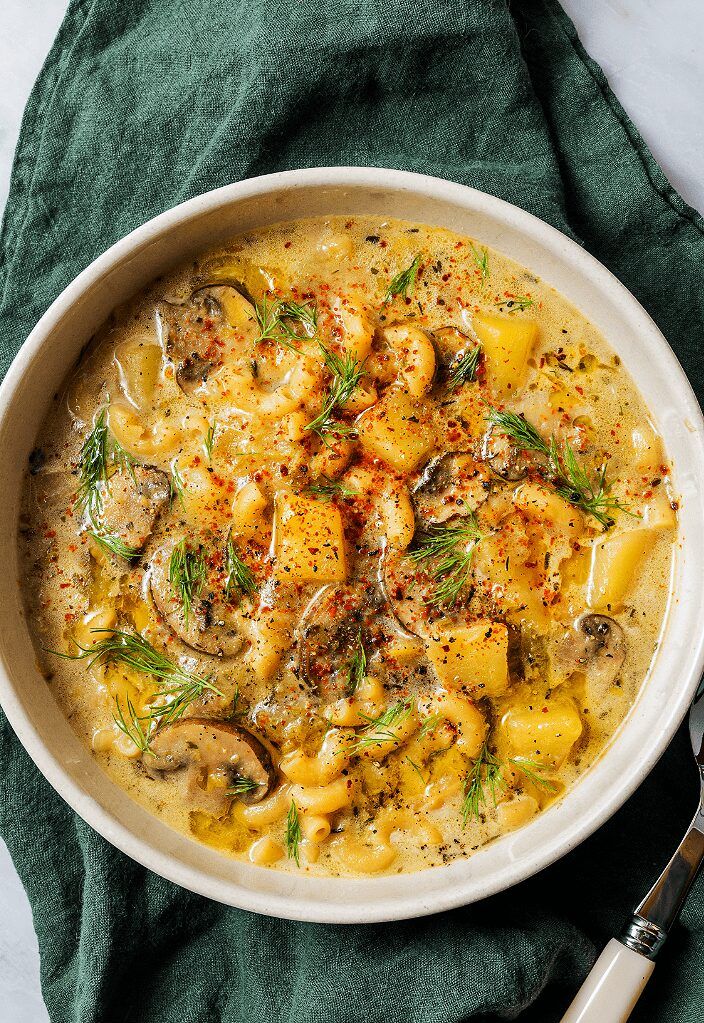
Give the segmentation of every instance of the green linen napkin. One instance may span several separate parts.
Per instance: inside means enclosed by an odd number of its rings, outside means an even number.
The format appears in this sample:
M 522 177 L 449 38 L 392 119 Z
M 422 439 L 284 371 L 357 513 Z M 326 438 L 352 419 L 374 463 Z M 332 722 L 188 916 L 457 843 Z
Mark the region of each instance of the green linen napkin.
M 377 165 L 415 170 L 470 184 L 521 205 L 582 242 L 633 290 L 669 338 L 700 393 L 704 391 L 702 353 L 704 223 L 672 190 L 554 0 L 413 0 L 74 0 L 27 106 L 1 240 L 0 360 L 3 372 L 40 314 L 67 283 L 108 245 L 151 216 L 197 193 L 247 176 L 287 168 L 331 164 Z M 2 717 L 0 724 L 0 827 L 31 901 L 41 954 L 43 991 L 53 1023 L 278 1023 L 496 1020 L 556 1021 L 600 948 L 643 894 L 682 834 L 696 803 L 696 777 L 683 732 L 629 804 L 578 850 L 527 883 L 475 906 L 425 919 L 381 926 L 335 927 L 282 922 L 223 907 L 164 882 L 112 848 L 71 812 L 40 776 Z M 701 1023 L 704 1012 L 704 886 L 699 882 L 634 1020 Z

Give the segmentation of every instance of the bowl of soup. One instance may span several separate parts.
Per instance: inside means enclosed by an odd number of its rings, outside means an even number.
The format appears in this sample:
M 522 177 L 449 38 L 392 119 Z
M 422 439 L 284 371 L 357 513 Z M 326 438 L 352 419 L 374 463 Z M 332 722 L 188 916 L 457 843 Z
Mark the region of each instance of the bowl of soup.
M 702 417 L 695 397 L 671 349 L 636 300 L 594 259 L 551 227 L 496 198 L 448 182 L 390 170 L 340 168 L 289 172 L 232 185 L 190 200 L 136 230 L 97 259 L 53 304 L 22 348 L 0 390 L 3 576 L 0 623 L 0 699 L 17 734 L 47 779 L 82 817 L 121 850 L 167 878 L 214 899 L 259 912 L 315 921 L 362 922 L 422 915 L 474 901 L 532 875 L 584 839 L 623 803 L 660 756 L 685 712 L 703 665 L 695 617 L 702 598 Z

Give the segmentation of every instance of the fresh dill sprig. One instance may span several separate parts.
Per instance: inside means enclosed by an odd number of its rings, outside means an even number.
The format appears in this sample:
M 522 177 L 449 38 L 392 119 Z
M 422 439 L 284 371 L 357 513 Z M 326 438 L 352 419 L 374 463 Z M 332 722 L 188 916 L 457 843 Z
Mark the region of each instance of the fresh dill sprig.
M 494 303 L 498 308 L 506 310 L 510 313 L 520 310 L 524 310 L 534 305 L 534 300 L 527 296 L 513 296 L 502 300 L 498 300 Z
M 475 264 L 476 264 L 480 271 L 482 285 L 488 278 L 490 273 L 488 259 L 488 253 L 486 249 L 478 250 L 471 242 L 470 244 Z
M 362 633 L 360 628 L 357 637 L 355 647 L 348 665 L 348 684 L 347 691 L 350 696 L 354 693 L 365 677 L 367 668 L 367 659 L 365 649 L 362 640 Z
M 366 723 L 366 730 L 364 734 L 358 736 L 348 748 L 348 752 L 353 756 L 381 744 L 392 742 L 399 745 L 401 741 L 392 728 L 404 722 L 410 715 L 412 710 L 412 703 L 407 700 L 402 700 L 393 704 L 377 717 L 370 717 L 363 714 L 359 714 Z
M 103 408 L 96 416 L 93 427 L 85 439 L 80 452 L 78 462 L 79 485 L 75 497 L 76 508 L 94 524 L 99 519 L 103 509 L 103 498 L 101 490 L 103 483 L 108 489 L 112 466 L 124 472 L 128 472 L 136 483 L 134 469 L 136 461 L 110 433 L 106 419 L 107 410 Z
M 479 819 L 482 807 L 487 806 L 489 795 L 495 807 L 499 791 L 508 787 L 503 775 L 504 766 L 488 748 L 488 739 L 483 745 L 477 758 L 466 778 L 461 809 L 464 827 L 470 819 Z M 541 764 L 524 757 L 509 758 L 508 764 L 537 786 L 554 793 L 558 787 L 550 780 L 541 776 L 540 772 L 549 770 L 548 765 Z
M 142 753 L 151 753 L 148 733 L 144 728 L 132 702 L 129 696 L 127 696 L 127 720 L 118 696 L 115 696 L 116 711 L 113 715 L 113 719 L 118 728 L 127 736 Z
M 172 505 L 176 499 L 183 509 L 185 505 L 185 485 L 178 468 L 174 463 L 171 468 L 171 473 L 169 479 L 170 501 Z
M 302 834 L 299 816 L 297 808 L 293 800 L 292 801 L 287 815 L 284 839 L 288 858 L 294 860 L 296 865 L 300 867 L 300 855 L 299 848 L 302 838 Z
M 235 796 L 249 793 L 254 791 L 259 788 L 261 784 L 250 778 L 243 776 L 236 778 L 226 791 L 226 794 Z
M 185 670 L 171 661 L 139 634 L 113 629 L 97 629 L 92 631 L 103 637 L 90 646 L 76 644 L 80 652 L 76 654 L 67 654 L 56 651 L 49 652 L 68 660 L 87 660 L 89 668 L 96 664 L 119 664 L 153 678 L 160 686 L 160 695 L 168 699 L 162 704 L 153 706 L 139 720 L 156 721 L 160 724 L 171 723 L 180 718 L 193 701 L 203 695 L 206 690 L 222 697 L 223 693 L 217 688 L 210 679 Z
M 314 338 L 318 330 L 318 312 L 317 307 L 313 302 L 298 303 L 292 300 L 281 302 L 279 309 L 279 314 L 283 331 L 290 337 L 297 338 L 301 336 L 292 329 L 292 323 L 301 327 L 309 338 Z
M 204 441 L 204 448 L 207 456 L 210 463 L 212 463 L 212 457 L 215 438 L 218 425 L 217 421 L 215 419 L 209 426 Z
M 463 826 L 466 826 L 470 819 L 479 819 L 482 807 L 487 805 L 487 795 L 490 794 L 495 806 L 497 801 L 497 792 L 506 785 L 501 774 L 502 768 L 501 764 L 488 748 L 487 740 L 485 741 L 476 760 L 465 779 L 461 811 Z
M 482 352 L 482 346 L 478 344 L 464 353 L 450 368 L 448 383 L 450 390 L 454 391 L 465 383 L 476 381 L 477 370 Z
M 418 564 L 428 561 L 433 561 L 430 574 L 437 584 L 425 603 L 444 605 L 454 605 L 469 576 L 474 551 L 483 538 L 474 512 L 470 512 L 458 525 L 446 524 L 432 524 L 421 537 L 415 548 L 407 553 L 407 557 Z
M 315 433 L 323 440 L 330 434 L 345 436 L 351 432 L 348 426 L 335 420 L 333 413 L 344 406 L 358 385 L 364 373 L 363 365 L 350 352 L 340 356 L 319 342 L 319 346 L 322 352 L 324 364 L 333 377 L 319 415 L 304 428 Z
M 256 344 L 267 340 L 279 342 L 296 352 L 300 351 L 292 342 L 315 337 L 318 329 L 318 314 L 316 305 L 310 302 L 298 303 L 293 300 L 286 301 L 278 299 L 268 300 L 265 295 L 261 303 L 255 303 L 255 311 L 259 332 Z M 297 326 L 303 329 L 303 334 L 299 333 L 295 328 Z
M 191 548 L 184 537 L 173 549 L 169 560 L 168 577 L 172 592 L 182 608 L 184 621 L 187 627 L 193 603 L 199 598 L 206 581 L 206 565 L 202 548 Z
M 610 494 L 613 484 L 607 480 L 605 462 L 592 478 L 579 462 L 572 446 L 566 441 L 560 446 L 553 434 L 548 442 L 540 434 L 523 416 L 489 406 L 487 421 L 510 439 L 523 451 L 535 453 L 543 458 L 543 464 L 537 470 L 565 501 L 593 516 L 605 530 L 614 524 L 613 512 L 620 511 L 630 515 L 635 514 Z
M 531 782 L 535 785 L 552 792 L 557 791 L 557 786 L 549 779 L 542 777 L 540 773 L 550 769 L 548 765 L 542 764 L 525 757 L 516 757 L 509 760 L 511 766 L 526 777 Z
M 336 496 L 343 497 L 352 497 L 357 496 L 358 492 L 348 488 L 338 480 L 333 479 L 324 475 L 320 475 L 318 482 L 309 484 L 302 491 L 308 495 L 317 497 L 324 501 L 329 501 Z
M 110 437 L 109 440 L 111 457 L 113 462 L 121 471 L 129 473 L 134 483 L 136 484 L 136 479 L 134 469 L 138 463 L 134 457 L 127 451 L 122 446 L 114 437 Z
M 109 475 L 110 453 L 110 440 L 106 417 L 106 411 L 104 407 L 96 416 L 93 427 L 84 440 L 79 456 L 78 463 L 79 484 L 76 494 L 75 503 L 80 513 L 85 513 L 92 522 L 102 513 L 102 503 L 101 485 L 108 482 Z
M 421 255 L 417 254 L 409 266 L 391 279 L 387 291 L 382 304 L 389 304 L 395 297 L 400 296 L 407 300 L 409 291 L 411 295 L 414 293 L 418 274 L 421 264 Z
M 422 723 L 418 733 L 418 738 L 422 739 L 432 731 L 444 720 L 443 715 L 439 713 L 435 713 L 428 716 Z
M 426 778 L 423 775 L 420 766 L 409 756 L 405 756 L 404 759 L 411 767 L 417 774 L 423 783 L 423 784 L 427 784 Z
M 235 586 L 245 595 L 253 595 L 257 590 L 257 584 L 252 570 L 241 560 L 230 531 L 227 538 L 225 552 L 225 595 L 229 599 L 232 590 Z
M 257 339 L 257 343 L 267 340 L 273 340 L 279 330 L 279 309 L 280 303 L 278 299 L 269 300 L 265 295 L 260 303 L 255 302 L 255 313 L 259 330 L 259 336 Z
M 139 554 L 139 550 L 128 546 L 116 533 L 103 533 L 94 528 L 93 530 L 89 530 L 89 534 L 99 547 L 108 553 L 128 561 L 132 560 Z

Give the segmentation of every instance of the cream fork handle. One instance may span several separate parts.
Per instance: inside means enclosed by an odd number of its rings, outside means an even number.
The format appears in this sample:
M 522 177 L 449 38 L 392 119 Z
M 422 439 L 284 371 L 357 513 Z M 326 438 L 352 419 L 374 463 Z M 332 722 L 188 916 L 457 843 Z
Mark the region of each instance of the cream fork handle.
M 704 859 L 704 768 L 700 767 L 701 775 L 700 804 L 690 827 L 672 858 L 646 897 L 626 924 L 620 940 L 612 939 L 607 945 L 560 1023 L 626 1023 L 654 968 L 654 961 L 678 916 Z
M 616 939 L 610 939 L 563 1018 L 561 1023 L 626 1023 L 654 969 L 655 963 L 629 948 Z

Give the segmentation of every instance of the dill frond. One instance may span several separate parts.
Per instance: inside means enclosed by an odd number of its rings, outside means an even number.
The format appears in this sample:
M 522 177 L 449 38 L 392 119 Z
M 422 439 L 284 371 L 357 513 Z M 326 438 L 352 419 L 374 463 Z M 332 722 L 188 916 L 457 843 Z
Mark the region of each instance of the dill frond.
M 340 481 L 321 475 L 318 482 L 309 484 L 303 489 L 303 493 L 308 495 L 317 497 L 324 501 L 329 501 L 336 496 L 343 497 L 352 497 L 357 496 L 358 492 L 345 487 Z
M 460 387 L 464 383 L 472 382 L 476 380 L 477 371 L 482 353 L 482 348 L 479 343 L 466 352 L 451 366 L 449 374 L 448 383 L 449 388 L 453 391 Z
M 488 253 L 486 249 L 480 250 L 475 247 L 474 244 L 470 243 L 474 261 L 480 271 L 482 284 L 484 284 L 488 278 L 490 272 L 488 258 Z
M 355 648 L 348 666 L 348 695 L 352 695 L 363 680 L 366 674 L 367 666 L 367 659 L 366 654 L 362 640 L 361 628 L 358 632 Z
M 104 407 L 96 417 L 92 428 L 84 440 L 79 456 L 78 463 L 79 486 L 76 493 L 75 504 L 80 513 L 85 513 L 92 522 L 102 514 L 102 504 L 101 485 L 109 480 L 110 450 L 110 440 L 106 417 L 106 411 Z
M 67 654 L 56 651 L 48 651 L 67 660 L 87 660 L 88 665 L 113 663 L 122 665 L 154 679 L 161 689 L 159 695 L 167 698 L 163 704 L 153 706 L 139 720 L 156 721 L 160 724 L 167 724 L 179 719 L 194 700 L 202 696 L 206 690 L 223 697 L 223 693 L 217 688 L 210 679 L 185 670 L 171 661 L 139 634 L 113 629 L 92 630 L 102 637 L 92 645 L 86 647 L 76 644 L 80 652 L 76 654 Z
M 304 428 L 315 433 L 323 440 L 330 434 L 342 436 L 348 435 L 351 431 L 347 425 L 335 420 L 334 413 L 345 405 L 364 375 L 363 365 L 350 352 L 340 356 L 319 342 L 325 366 L 332 375 L 331 383 L 319 415 Z
M 488 796 L 491 796 L 494 805 L 496 805 L 498 791 L 506 785 L 502 775 L 501 764 L 489 749 L 485 741 L 475 762 L 466 777 L 461 808 L 463 827 L 467 825 L 469 819 L 480 819 L 482 808 L 488 804 Z
M 89 534 L 98 545 L 102 549 L 108 553 L 128 561 L 133 559 L 138 556 L 139 550 L 128 546 L 117 534 L 99 532 L 97 529 L 89 530 Z
M 540 773 L 551 769 L 548 765 L 542 764 L 525 757 L 516 757 L 509 760 L 510 765 L 535 785 L 551 792 L 557 791 L 557 786 L 549 779 L 542 777 Z
M 366 750 L 387 742 L 393 742 L 398 745 L 401 741 L 393 730 L 394 727 L 402 723 L 411 715 L 412 705 L 409 700 L 401 700 L 392 705 L 381 714 L 376 717 L 370 717 L 364 714 L 360 715 L 366 723 L 366 731 L 357 737 L 347 751 L 352 755 L 359 754 Z
M 389 304 L 397 295 L 407 299 L 409 291 L 411 295 L 414 293 L 418 274 L 421 264 L 421 255 L 417 254 L 409 266 L 391 279 L 382 304 Z
M 578 460 L 573 447 L 566 441 L 560 446 L 553 434 L 547 442 L 540 434 L 523 416 L 489 406 L 488 421 L 524 451 L 535 453 L 542 458 L 542 464 L 536 469 L 566 502 L 593 516 L 605 530 L 614 524 L 613 512 L 618 511 L 633 515 L 629 508 L 611 494 L 613 483 L 607 481 L 605 464 L 591 477 Z
M 235 796 L 249 793 L 259 788 L 261 783 L 257 782 L 250 778 L 241 775 L 240 777 L 236 778 L 230 787 L 226 790 L 226 794 Z
M 471 512 L 457 525 L 433 524 L 420 538 L 415 547 L 406 554 L 409 559 L 418 564 L 428 561 L 433 562 L 429 573 L 436 583 L 435 588 L 427 599 L 427 603 L 439 605 L 454 605 L 468 578 L 475 549 L 483 538 L 475 513 Z
M 233 588 L 237 587 L 243 594 L 252 596 L 257 590 L 257 584 L 252 570 L 241 560 L 230 531 L 227 538 L 225 553 L 225 594 L 228 599 Z
M 218 425 L 215 419 L 209 426 L 204 441 L 204 448 L 207 456 L 210 463 L 212 463 L 212 456 L 216 432 Z
M 176 499 L 183 509 L 185 505 L 185 485 L 176 464 L 172 464 L 169 480 L 170 498 L 171 505 Z
M 300 866 L 300 855 L 299 848 L 302 837 L 299 815 L 296 806 L 292 799 L 287 816 L 284 839 L 288 858 L 294 860 L 297 866 Z
M 187 626 L 193 604 L 201 594 L 206 581 L 206 564 L 201 547 L 191 548 L 184 537 L 173 549 L 169 560 L 168 577 L 173 595 L 178 601 L 183 611 L 184 621 Z
M 144 728 L 132 702 L 129 696 L 127 696 L 127 718 L 126 718 L 118 696 L 115 696 L 116 711 L 113 715 L 113 719 L 118 728 L 127 736 L 142 753 L 147 753 L 151 752 L 148 733 Z

